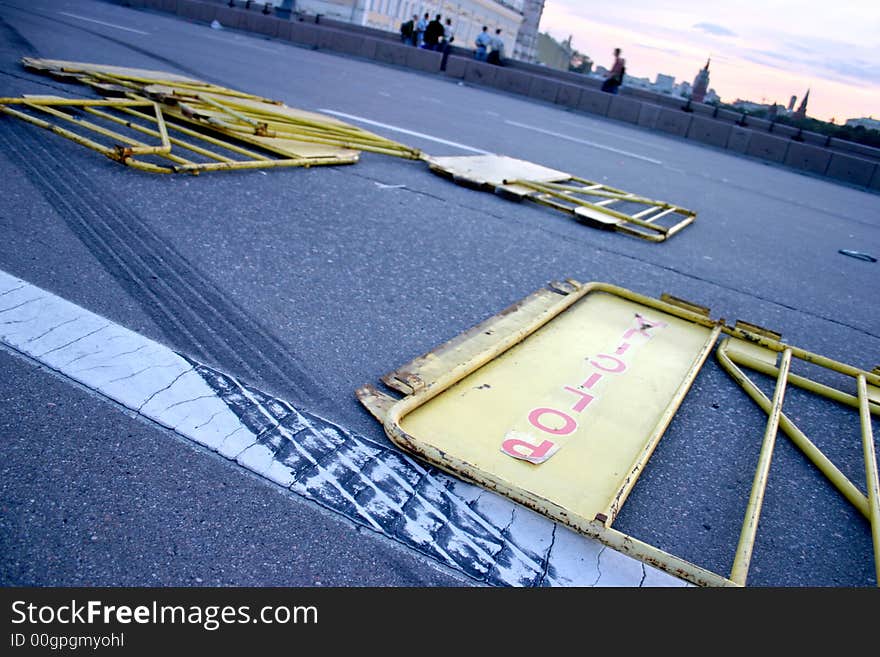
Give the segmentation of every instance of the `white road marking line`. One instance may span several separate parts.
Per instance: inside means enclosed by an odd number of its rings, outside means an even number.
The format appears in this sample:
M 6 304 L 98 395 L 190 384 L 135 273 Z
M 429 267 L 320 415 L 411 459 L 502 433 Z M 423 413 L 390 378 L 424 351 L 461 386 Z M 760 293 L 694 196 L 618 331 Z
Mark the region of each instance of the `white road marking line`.
M 657 150 L 666 151 L 672 150 L 665 146 L 659 145 L 646 140 L 618 134 L 589 125 L 572 121 L 559 121 L 563 124 L 568 125 L 584 130 L 614 137 L 614 138 L 631 142 L 650 147 Z
M 442 144 L 468 151 L 480 154 L 487 155 L 491 154 L 490 152 L 456 142 L 447 140 L 441 138 L 392 125 L 375 121 L 362 117 L 345 113 L 330 109 L 320 109 L 316 111 L 328 114 L 373 126 L 378 127 Z
M 432 474 L 412 459 L 332 425 L 300 411 L 284 401 L 269 398 L 266 405 L 238 381 L 225 377 L 235 389 L 222 394 L 214 379 L 225 375 L 185 359 L 171 349 L 0 270 L 0 343 L 27 356 L 179 434 L 238 463 L 242 467 L 332 509 L 340 500 L 376 531 L 427 549 L 448 565 L 467 571 L 463 561 L 492 583 L 513 586 L 530 585 L 543 570 L 542 584 L 552 586 L 638 586 L 644 582 L 657 586 L 687 586 L 685 582 L 611 550 L 501 496 L 439 473 Z M 267 446 L 267 433 L 273 433 L 292 446 L 298 458 L 313 467 L 297 474 Z M 239 409 L 245 399 L 265 418 L 262 425 Z M 272 406 L 283 406 L 291 415 L 273 415 Z M 369 488 L 371 493 L 361 498 L 357 487 Z M 359 482 L 352 490 L 347 485 L 354 476 Z
M 59 14 L 80 20 L 89 22 L 117 29 L 139 34 L 144 35 L 149 35 L 150 33 L 135 29 L 86 17 L 67 12 L 58 12 Z
M 230 39 L 229 38 L 217 37 L 210 34 L 202 34 L 201 37 L 207 39 L 221 42 L 225 44 L 232 44 L 241 46 L 274 54 L 280 54 L 280 50 L 265 47 L 250 43 L 245 39 L 234 37 Z
M 506 124 L 529 130 L 581 144 L 650 163 L 662 166 L 663 162 L 659 160 L 591 141 L 577 138 L 572 136 L 509 120 L 505 120 Z
M 0 271 L 0 291 L 10 290 L 0 298 L 0 341 L 57 371 L 167 427 L 177 430 L 202 444 L 210 444 L 223 438 L 242 425 L 237 417 L 192 370 L 192 365 L 173 351 L 138 334 L 29 284 L 12 290 L 23 282 Z M 215 417 L 210 426 L 197 431 L 187 431 L 198 425 L 207 424 L 206 418 L 225 413 L 225 417 Z M 34 299 L 35 292 L 43 294 Z

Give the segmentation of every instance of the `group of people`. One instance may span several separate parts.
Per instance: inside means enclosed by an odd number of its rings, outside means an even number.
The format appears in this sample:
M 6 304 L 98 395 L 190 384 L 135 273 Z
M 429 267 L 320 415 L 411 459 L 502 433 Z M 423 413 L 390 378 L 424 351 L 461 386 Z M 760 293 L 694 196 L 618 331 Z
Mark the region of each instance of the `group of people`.
M 430 50 L 448 51 L 454 39 L 454 32 L 451 19 L 447 18 L 444 26 L 441 15 L 437 14 L 434 19 L 430 21 L 430 15 L 426 12 L 421 19 L 416 14 L 409 20 L 402 23 L 400 28 L 401 40 L 406 44 Z
M 476 60 L 498 65 L 502 65 L 503 59 L 504 43 L 500 36 L 502 29 L 496 28 L 494 35 L 490 35 L 488 31 L 488 27 L 484 25 L 481 31 L 476 38 L 475 42 L 476 48 L 474 56 Z
M 430 14 L 426 12 L 421 19 L 416 15 L 401 24 L 400 29 L 401 41 L 406 44 L 430 50 L 442 51 L 447 57 L 454 39 L 454 31 L 451 19 L 447 18 L 444 25 L 441 14 L 437 14 L 434 19 L 430 21 Z M 500 28 L 496 29 L 494 35 L 489 33 L 488 26 L 483 26 L 475 41 L 475 59 L 501 65 L 503 60 L 504 43 L 500 36 L 502 31 Z
M 437 14 L 434 19 L 430 21 L 430 15 L 427 11 L 421 19 L 416 14 L 409 20 L 402 23 L 400 27 L 401 40 L 406 44 L 430 50 L 442 51 L 444 55 L 444 64 L 441 68 L 445 69 L 445 61 L 449 54 L 454 37 L 454 32 L 451 19 L 447 18 L 444 27 L 441 14 Z M 494 34 L 489 33 L 488 26 L 484 25 L 475 40 L 474 59 L 492 64 L 503 65 L 504 42 L 501 38 L 501 29 L 497 28 Z M 625 61 L 621 56 L 621 48 L 615 48 L 612 68 L 608 71 L 601 87 L 602 91 L 616 94 L 624 79 L 625 71 Z

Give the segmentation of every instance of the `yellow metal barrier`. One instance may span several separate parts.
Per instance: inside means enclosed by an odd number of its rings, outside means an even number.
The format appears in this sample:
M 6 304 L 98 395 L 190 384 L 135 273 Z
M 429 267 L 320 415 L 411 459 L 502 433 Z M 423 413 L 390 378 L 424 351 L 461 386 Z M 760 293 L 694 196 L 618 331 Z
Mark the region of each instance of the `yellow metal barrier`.
M 780 336 L 741 322 L 733 326 L 710 318 L 708 309 L 665 295 L 659 301 L 609 284 L 566 281 L 540 290 L 461 335 L 383 377 L 385 385 L 405 395 L 400 399 L 367 384 L 356 394 L 397 445 L 440 468 L 502 494 L 584 534 L 698 585 L 745 586 L 779 427 L 870 521 L 875 544 L 875 562 L 880 552 L 877 470 L 869 415 L 880 415 L 880 373 L 856 368 L 781 342 Z M 721 335 L 728 336 L 717 350 L 719 362 L 769 416 L 731 575 L 717 574 L 616 530 L 612 526 L 644 467 Z M 790 372 L 793 358 L 813 363 L 852 378 L 858 389 L 856 406 L 860 408 L 869 496 L 862 494 L 782 412 L 786 383 L 791 382 L 839 401 L 850 397 Z M 771 402 L 736 365 L 734 360 L 760 363 L 764 371 L 775 370 L 778 385 Z
M 328 146 L 317 148 L 310 145 L 301 153 L 292 153 L 287 143 L 276 144 L 270 139 L 253 142 L 262 152 L 244 148 L 230 140 L 212 137 L 179 124 L 180 116 L 169 122 L 166 117 L 167 110 L 150 100 L 139 98 L 98 100 L 94 99 L 68 99 L 51 96 L 34 96 L 21 98 L 0 98 L 0 112 L 57 134 L 128 166 L 153 173 L 199 173 L 205 171 L 284 167 L 306 167 L 325 164 L 347 164 L 357 162 L 357 151 Z M 119 126 L 113 129 L 78 116 L 79 111 L 90 114 L 108 125 Z M 158 139 L 159 144 L 150 144 L 138 139 L 139 134 Z M 211 161 L 193 161 L 193 155 L 201 156 Z M 45 115 L 59 121 L 54 123 L 38 116 Z M 70 129 L 61 125 L 70 123 Z M 182 156 L 188 151 L 189 157 Z
M 109 156 L 114 151 L 125 151 L 125 157 L 114 158 L 130 166 L 153 172 L 198 172 L 219 170 L 356 163 L 360 150 L 419 160 L 422 152 L 330 117 L 289 107 L 280 102 L 165 72 L 67 61 L 26 58 L 21 60 L 28 69 L 90 86 L 101 94 L 120 98 L 92 104 L 88 101 L 43 98 L 29 103 L 27 98 L 0 98 L 0 108 L 18 103 L 116 141 L 109 146 L 41 120 L 33 120 L 20 111 L 3 111 L 7 114 L 44 128 Z M 172 130 L 204 144 L 185 142 L 178 137 L 170 143 L 209 158 L 212 162 L 194 162 L 174 155 L 166 157 L 177 166 L 168 166 L 136 159 L 134 155 L 163 155 L 145 150 L 149 148 L 133 137 L 78 119 L 51 107 L 103 107 L 109 110 L 135 109 L 149 102 L 161 119 L 156 126 L 160 132 L 173 120 Z M 238 143 L 257 147 L 261 153 L 266 151 L 280 157 L 268 157 L 242 147 Z M 122 125 L 115 117 L 86 110 L 102 119 Z M 130 128 L 142 134 L 153 134 L 140 124 Z M 220 147 L 221 153 L 215 153 L 208 145 Z M 246 159 L 229 157 L 230 152 Z
M 563 172 L 513 158 L 496 155 L 437 157 L 425 156 L 432 171 L 464 185 L 486 190 L 515 201 L 529 200 L 571 215 L 577 220 L 592 227 L 621 232 L 655 242 L 663 241 L 681 231 L 695 220 L 696 212 L 666 202 L 654 200 Z
M 207 144 L 189 144 L 177 136 L 169 143 L 213 160 L 209 163 L 188 161 L 177 154 L 162 153 L 174 167 L 136 159 L 132 156 L 150 154 L 139 140 L 75 119 L 76 125 L 117 141 L 108 146 L 45 121 L 33 119 L 3 106 L 19 103 L 22 99 L 1 99 L 0 110 L 110 156 L 117 152 L 126 154 L 113 159 L 143 170 L 166 173 L 350 163 L 363 151 L 414 160 L 425 160 L 433 171 L 470 186 L 489 190 L 515 201 L 527 200 L 567 213 L 585 225 L 620 232 L 655 242 L 663 242 L 695 221 L 696 213 L 681 206 L 659 201 L 525 161 L 497 155 L 470 157 L 433 157 L 413 148 L 327 116 L 286 106 L 280 102 L 190 78 L 159 71 L 77 62 L 23 57 L 22 62 L 27 69 L 89 86 L 100 94 L 138 102 L 148 99 L 156 103 L 155 115 L 174 122 L 174 131 Z M 236 146 L 237 141 L 280 155 L 281 160 L 267 158 Z M 52 111 L 46 101 L 29 105 L 64 121 L 71 120 L 62 112 Z M 209 144 L 247 158 L 243 162 L 211 151 Z M 119 123 L 114 117 L 86 105 L 88 112 L 107 121 Z M 110 104 L 104 106 L 130 112 L 139 105 Z M 156 136 L 152 130 L 136 124 L 130 128 L 142 134 Z M 182 126 L 199 129 L 187 132 Z M 163 130 L 161 119 L 156 128 Z

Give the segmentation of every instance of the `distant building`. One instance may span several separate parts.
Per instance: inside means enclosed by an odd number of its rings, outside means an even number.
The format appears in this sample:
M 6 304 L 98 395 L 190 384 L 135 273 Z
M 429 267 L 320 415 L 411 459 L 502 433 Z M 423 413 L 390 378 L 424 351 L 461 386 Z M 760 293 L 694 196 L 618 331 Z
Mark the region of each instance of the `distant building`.
M 573 52 L 571 44 L 572 37 L 569 37 L 567 41 L 561 43 L 557 41 L 551 36 L 545 33 L 541 33 L 537 36 L 536 43 L 536 58 L 537 62 L 551 68 L 559 70 L 568 71 L 571 63 Z
M 692 87 L 687 81 L 683 81 L 674 88 L 674 94 L 684 97 L 689 97 L 692 93 Z
M 745 100 L 738 99 L 731 104 L 735 108 L 745 112 L 754 113 L 761 111 L 768 111 L 770 106 Z
M 675 85 L 675 77 L 670 75 L 662 74 L 658 73 L 654 85 L 654 90 L 660 93 L 664 93 L 671 94 Z
M 515 44 L 512 51 L 512 58 L 533 63 L 536 59 L 538 30 L 543 11 L 545 0 L 521 0 L 522 22 L 516 34 Z
M 653 90 L 654 86 L 650 79 L 645 77 L 637 77 L 624 74 L 624 83 L 626 86 L 649 90 Z
M 788 112 L 793 112 L 797 100 L 797 96 L 796 95 L 792 95 L 790 99 L 789 103 L 787 107 Z
M 693 87 L 691 94 L 691 99 L 697 102 L 703 102 L 708 89 L 709 79 L 709 73 L 710 59 L 707 59 L 705 66 L 700 70 L 694 80 Z
M 523 13 L 526 0 L 442 0 L 430 3 L 408 0 L 295 0 L 296 11 L 308 14 L 320 14 L 327 18 L 399 33 L 401 23 L 416 15 L 421 16 L 427 12 L 432 19 L 438 13 L 442 15 L 444 24 L 447 18 L 451 18 L 455 34 L 455 44 L 468 48 L 474 48 L 474 40 L 485 24 L 494 35 L 495 28 L 500 28 L 507 55 L 513 53 L 517 36 L 524 19 Z
M 809 88 L 803 97 L 797 111 L 792 115 L 796 118 L 806 118 L 807 106 L 808 101 L 810 92 Z
M 860 126 L 866 129 L 880 131 L 880 120 L 870 117 L 866 118 L 859 118 L 847 119 L 845 123 L 846 126 L 858 127 Z
M 709 89 L 704 98 L 704 102 L 708 104 L 717 104 L 721 102 L 720 97 L 714 89 Z
M 591 74 L 593 62 L 590 57 L 575 50 L 572 55 L 569 70 L 587 75 Z
M 784 105 L 774 103 L 770 104 L 762 103 L 758 103 L 751 101 L 738 99 L 730 105 L 739 110 L 750 114 L 765 115 L 770 120 L 774 120 L 780 116 L 784 116 L 790 114 Z

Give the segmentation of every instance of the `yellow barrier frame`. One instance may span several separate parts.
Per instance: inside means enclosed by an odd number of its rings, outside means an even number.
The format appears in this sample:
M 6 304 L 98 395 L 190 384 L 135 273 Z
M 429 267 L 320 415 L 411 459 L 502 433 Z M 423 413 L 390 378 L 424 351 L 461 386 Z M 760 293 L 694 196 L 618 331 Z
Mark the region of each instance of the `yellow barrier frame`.
M 669 203 L 644 197 L 579 177 L 572 176 L 570 180 L 563 183 L 543 182 L 524 180 L 512 180 L 507 184 L 526 188 L 532 191 L 524 198 L 537 203 L 573 215 L 578 221 L 597 228 L 608 228 L 654 242 L 664 241 L 684 229 L 696 219 L 696 212 Z M 631 203 L 646 206 L 644 210 L 629 214 L 609 207 L 618 202 Z M 661 225 L 658 221 L 672 215 L 678 219 L 674 224 L 669 226 Z M 594 202 L 593 197 L 603 199 Z
M 307 167 L 326 164 L 333 165 L 357 162 L 357 155 L 338 154 L 321 157 L 283 157 L 275 159 L 224 140 L 166 121 L 162 107 L 153 101 L 137 97 L 125 99 L 69 99 L 50 96 L 34 96 L 18 98 L 0 98 L 0 112 L 51 132 L 86 147 L 127 166 L 151 173 L 186 173 L 197 174 L 204 171 L 258 169 L 281 167 Z M 57 108 L 75 108 L 124 127 L 159 139 L 160 145 L 151 145 L 129 136 L 66 113 Z M 109 146 L 48 121 L 12 108 L 15 104 L 45 114 L 111 140 L 113 145 Z M 173 131 L 246 158 L 237 160 L 207 148 L 169 134 L 169 128 Z M 209 158 L 214 162 L 194 162 L 171 152 L 174 145 Z M 155 131 L 132 121 L 123 119 L 104 110 L 115 110 L 156 124 Z M 151 155 L 169 160 L 174 165 L 164 166 L 136 158 Z M 271 146 L 255 143 L 254 145 L 271 152 Z M 153 112 L 142 112 L 137 109 L 149 109 Z
M 572 216 L 579 222 L 594 228 L 616 231 L 653 242 L 663 242 L 681 231 L 696 220 L 696 212 L 668 202 L 656 200 L 557 170 L 507 156 L 486 154 L 477 156 L 423 157 L 433 172 L 464 186 L 493 192 L 501 197 L 518 202 L 527 200 Z M 627 204 L 641 208 L 628 212 L 623 211 Z
M 50 97 L 0 98 L 0 106 L 6 114 L 44 128 L 132 167 L 155 173 L 187 172 L 196 174 L 205 171 L 278 167 L 346 164 L 357 162 L 359 150 L 409 159 L 422 159 L 421 151 L 335 119 L 289 107 L 280 102 L 170 73 L 105 65 L 23 57 L 22 64 L 28 69 L 90 86 L 105 96 L 118 96 L 119 100 L 68 100 Z M 58 111 L 51 106 L 78 106 L 102 119 L 120 124 L 140 133 L 157 136 L 154 131 L 118 119 L 93 107 L 114 108 L 131 114 L 144 103 L 151 104 L 158 132 L 163 133 L 168 125 L 181 134 L 245 157 L 246 161 L 237 160 L 183 140 L 162 138 L 162 147 L 152 147 L 134 138 Z M 109 147 L 57 125 L 2 106 L 20 104 L 114 140 L 113 146 Z M 190 150 L 214 161 L 207 163 L 196 163 L 169 152 L 172 145 Z M 135 155 L 156 155 L 169 160 L 177 166 L 163 166 L 137 159 Z M 282 157 L 274 160 L 236 145 L 231 140 L 248 144 Z M 185 129 L 178 123 L 184 123 L 202 130 Z
M 382 382 L 406 395 L 399 400 L 368 384 L 355 391 L 360 402 L 380 421 L 392 442 L 439 468 L 508 497 L 613 548 L 692 583 L 704 586 L 745 586 L 777 432 L 779 427 L 831 482 L 867 519 L 871 527 L 875 567 L 880 583 L 880 485 L 870 420 L 871 414 L 880 416 L 880 368 L 869 372 L 787 344 L 778 335 L 742 321 L 730 327 L 723 319 L 711 320 L 708 309 L 665 294 L 658 300 L 607 283 L 579 283 L 570 279 L 563 283 L 554 283 L 384 377 Z M 605 292 L 712 330 L 703 350 L 677 392 L 675 402 L 659 420 L 645 449 L 635 463 L 614 505 L 594 518 L 579 517 L 567 509 L 530 496 L 525 490 L 510 487 L 508 482 L 465 461 L 421 443 L 401 427 L 403 418 L 532 335 L 582 298 L 593 292 Z M 613 528 L 612 523 L 700 369 L 721 335 L 727 336 L 715 352 L 723 368 L 769 416 L 731 573 L 727 576 L 713 572 Z M 781 411 L 788 382 L 859 410 L 868 494 L 863 494 Z M 794 357 L 852 378 L 858 387 L 854 396 L 789 372 Z M 736 362 L 777 377 L 777 384 L 772 401 L 739 369 Z M 782 354 L 780 365 L 775 364 L 776 355 Z
M 29 70 L 88 85 L 104 96 L 119 96 L 138 101 L 148 98 L 156 102 L 155 115 L 211 130 L 215 137 L 186 132 L 175 126 L 178 131 L 249 158 L 243 163 L 176 139 L 170 142 L 216 161 L 198 164 L 169 153 L 170 145 L 163 140 L 163 150 L 152 149 L 141 142 L 52 111 L 45 102 L 31 106 L 121 142 L 110 149 L 52 124 L 3 108 L 4 113 L 28 121 L 141 170 L 160 173 L 185 172 L 350 163 L 357 160 L 356 152 L 362 151 L 426 162 L 431 170 L 463 184 L 492 191 L 514 201 L 528 200 L 573 216 L 577 221 L 595 228 L 612 230 L 653 242 L 663 242 L 693 223 L 697 213 L 668 202 L 652 199 L 535 164 L 491 154 L 475 158 L 432 157 L 414 148 L 326 116 L 289 107 L 280 102 L 166 72 L 97 64 L 23 57 L 21 63 Z M 283 155 L 281 160 L 271 160 L 218 141 L 222 135 Z M 161 166 L 135 159 L 136 154 L 160 155 L 172 161 L 175 166 Z M 322 146 L 341 149 L 345 152 L 314 157 L 314 151 Z M 624 212 L 627 204 L 641 207 L 631 212 Z M 155 134 L 134 126 L 128 126 L 144 134 Z M 288 143 L 287 153 L 281 149 L 280 143 Z M 86 109 L 106 120 L 116 120 Z M 1 99 L 12 105 L 18 99 Z M 159 131 L 164 130 L 164 122 L 159 120 Z

